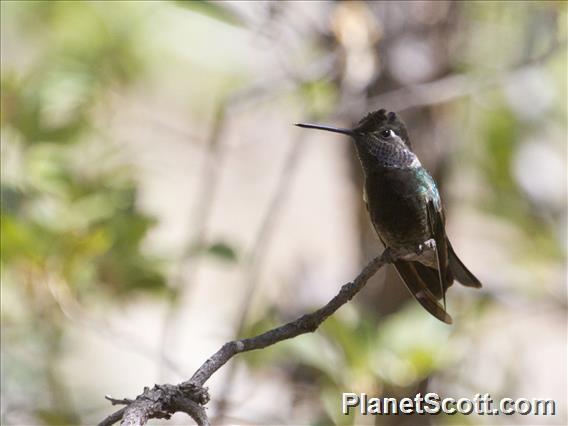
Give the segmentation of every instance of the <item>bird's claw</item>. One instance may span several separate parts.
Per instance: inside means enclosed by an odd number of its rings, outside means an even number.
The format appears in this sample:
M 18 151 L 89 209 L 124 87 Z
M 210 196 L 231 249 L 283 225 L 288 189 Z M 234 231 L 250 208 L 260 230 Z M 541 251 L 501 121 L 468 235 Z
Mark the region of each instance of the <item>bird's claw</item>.
M 416 252 L 418 255 L 422 254 L 426 251 L 435 251 L 436 249 L 436 241 L 432 238 L 419 245 Z

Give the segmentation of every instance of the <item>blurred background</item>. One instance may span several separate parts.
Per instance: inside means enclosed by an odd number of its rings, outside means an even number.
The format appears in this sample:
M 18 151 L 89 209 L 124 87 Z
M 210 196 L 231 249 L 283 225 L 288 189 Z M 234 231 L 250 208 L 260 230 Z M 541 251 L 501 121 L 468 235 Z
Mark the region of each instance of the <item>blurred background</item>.
M 447 211 L 447 229 L 457 253 L 485 285 L 479 292 L 455 285 L 448 294 L 448 308 L 455 321 L 450 327 L 430 317 L 408 294 L 393 270 L 381 270 L 362 292 L 317 331 L 260 351 L 240 355 L 211 378 L 209 414 L 215 424 L 488 424 L 567 424 L 566 180 L 568 11 L 564 2 L 112 2 L 5 2 L 1 3 L 1 109 L 2 425 L 96 424 L 114 409 L 103 396 L 136 397 L 145 385 L 186 380 L 220 345 L 236 336 L 251 336 L 323 305 L 382 248 L 370 226 L 362 201 L 362 175 L 351 144 L 344 136 L 301 130 L 291 124 L 304 120 L 351 127 L 367 112 L 380 108 L 398 111 L 406 122 L 415 151 L 439 183 Z M 489 392 L 493 398 L 552 398 L 558 401 L 556 416 L 470 416 L 369 417 L 341 415 L 341 392 L 401 397 L 427 391 L 456 398 Z M 177 413 L 167 424 L 189 424 L 189 418 Z

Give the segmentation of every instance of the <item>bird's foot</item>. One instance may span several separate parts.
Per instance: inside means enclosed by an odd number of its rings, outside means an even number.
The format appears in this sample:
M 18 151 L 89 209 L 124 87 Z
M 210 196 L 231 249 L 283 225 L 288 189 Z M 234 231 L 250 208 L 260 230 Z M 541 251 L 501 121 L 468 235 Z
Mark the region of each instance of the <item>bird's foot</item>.
M 435 251 L 436 249 L 436 241 L 432 238 L 419 245 L 416 252 L 418 255 L 422 254 L 426 251 Z
M 387 263 L 391 263 L 396 260 L 419 261 L 430 258 L 432 253 L 435 253 L 436 247 L 436 243 L 434 239 L 430 239 L 420 244 L 414 248 L 388 248 L 383 252 L 382 259 Z

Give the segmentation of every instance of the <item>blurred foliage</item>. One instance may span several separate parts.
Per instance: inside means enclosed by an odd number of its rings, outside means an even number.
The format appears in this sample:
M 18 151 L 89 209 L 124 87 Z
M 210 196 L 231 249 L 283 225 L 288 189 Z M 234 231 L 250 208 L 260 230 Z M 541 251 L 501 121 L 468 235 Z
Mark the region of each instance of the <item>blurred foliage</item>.
M 194 12 L 201 13 L 214 19 L 227 24 L 243 26 L 244 22 L 239 17 L 239 16 L 218 2 L 205 0 L 175 0 L 174 2 L 178 5 Z
M 56 283 L 75 299 L 83 301 L 89 297 L 130 297 L 133 291 L 158 291 L 166 288 L 160 260 L 142 250 L 142 242 L 155 221 L 137 208 L 137 190 L 132 171 L 113 160 L 113 150 L 106 133 L 96 125 L 97 112 L 104 104 L 110 91 L 134 84 L 144 69 L 145 59 L 136 43 L 135 20 L 126 19 L 124 7 L 113 8 L 112 13 L 102 15 L 98 5 L 90 3 L 28 2 L 2 2 L 2 35 L 10 38 L 17 27 L 26 27 L 25 35 L 36 51 L 33 62 L 3 69 L 1 85 L 2 166 L 1 199 L 1 259 L 3 292 L 2 323 L 15 327 L 10 333 L 19 333 L 19 348 L 7 344 L 11 339 L 2 332 L 2 363 L 11 367 L 1 379 L 15 389 L 25 386 L 27 395 L 36 395 L 36 400 L 44 401 L 36 394 L 46 387 L 53 396 L 50 406 L 37 405 L 37 418 L 41 423 L 57 425 L 79 422 L 56 372 L 58 359 L 62 350 L 63 318 L 52 285 Z M 27 346 L 38 354 L 31 359 L 20 356 Z M 34 372 L 33 377 L 24 380 L 18 375 L 26 371 Z
M 530 197 L 527 197 L 514 174 L 515 158 L 524 138 L 536 128 L 546 128 L 550 119 L 544 113 L 540 123 L 527 123 L 517 116 L 503 100 L 493 102 L 496 109 L 487 113 L 482 119 L 484 124 L 480 129 L 480 139 L 485 145 L 485 154 L 480 160 L 478 164 L 484 175 L 486 184 L 491 187 L 490 197 L 484 207 L 492 214 L 502 218 L 517 226 L 532 243 L 535 250 L 535 255 L 560 260 L 564 259 L 563 239 L 559 232 L 559 227 L 563 218 L 559 217 L 551 221 L 541 214 L 544 206 L 538 204 L 537 200 L 532 201 Z
M 518 248 L 531 246 L 531 253 L 544 259 L 564 260 L 567 243 L 564 230 L 566 185 L 559 181 L 556 189 L 557 205 L 550 205 L 527 191 L 517 173 L 523 173 L 534 178 L 534 186 L 538 187 L 540 180 L 538 170 L 544 166 L 535 159 L 535 165 L 518 163 L 519 153 L 527 143 L 537 141 L 553 155 L 566 155 L 566 142 L 561 134 L 566 132 L 567 97 L 566 78 L 567 10 L 563 2 L 519 3 L 513 8 L 506 2 L 497 2 L 490 7 L 483 7 L 473 2 L 464 6 L 470 20 L 468 48 L 462 51 L 462 59 L 470 73 L 480 74 L 510 71 L 504 85 L 478 96 L 478 102 L 472 101 L 466 111 L 475 124 L 475 133 L 467 139 L 482 149 L 476 149 L 475 164 L 482 175 L 487 189 L 480 207 L 491 214 L 508 221 L 525 235 L 526 243 Z M 541 56 L 546 58 L 514 75 L 513 71 L 523 64 Z M 500 39 L 500 43 L 488 43 L 488 33 Z M 515 171 L 516 166 L 522 166 L 525 170 Z M 547 184 L 542 182 L 543 194 Z
M 109 166 L 110 147 L 105 136 L 93 123 L 96 109 L 113 86 L 133 84 L 143 62 L 135 52 L 127 25 L 109 29 L 108 22 L 85 18 L 91 13 L 89 4 L 80 3 L 69 8 L 53 2 L 38 2 L 28 6 L 12 5 L 8 7 L 22 8 L 23 19 L 40 14 L 48 16 L 49 49 L 23 74 L 6 73 L 2 77 L 2 130 L 3 134 L 2 215 L 2 263 L 7 268 L 17 264 L 22 274 L 29 267 L 41 270 L 47 266 L 56 267 L 64 280 L 77 289 L 94 284 L 98 290 L 106 289 L 115 294 L 126 293 L 133 289 L 157 289 L 165 285 L 156 260 L 141 252 L 141 242 L 154 221 L 136 208 L 136 187 L 129 170 L 122 166 Z M 78 31 L 68 24 L 83 22 L 88 23 Z
M 411 392 L 415 385 L 438 371 L 450 368 L 459 360 L 459 351 L 449 351 L 445 344 L 450 334 L 450 329 L 440 327 L 434 319 L 424 317 L 422 312 L 410 303 L 397 314 L 385 318 L 378 326 L 375 319 L 363 316 L 349 305 L 323 323 L 316 334 L 305 335 L 258 352 L 247 353 L 242 356 L 252 367 L 261 369 L 268 365 L 280 364 L 284 369 L 289 370 L 291 378 L 310 388 L 312 392 L 321 392 L 322 414 L 321 422 L 337 424 L 357 424 L 356 415 L 343 416 L 337 409 L 338 397 L 341 393 L 355 389 L 370 395 L 384 395 L 401 398 Z M 273 310 L 268 316 L 252 324 L 243 332 L 242 337 L 258 334 L 284 322 Z M 400 332 L 412 328 L 413 333 Z
M 0 186 L 1 208 L 2 338 L 2 383 L 14 391 L 10 404 L 27 404 L 21 399 L 35 395 L 34 418 L 28 421 L 56 425 L 81 423 L 57 370 L 64 351 L 66 315 L 83 315 L 76 307 L 97 305 L 102 299 L 107 303 L 124 303 L 141 293 L 160 295 L 167 290 L 165 276 L 166 261 L 146 249 L 145 238 L 156 223 L 155 219 L 140 209 L 136 171 L 121 159 L 109 129 L 105 129 L 101 119 L 116 93 L 123 93 L 137 86 L 148 73 L 153 60 L 144 44 L 148 12 L 134 3 L 118 2 L 109 7 L 103 2 L 76 2 L 39 1 L 35 2 L 2 2 L 2 36 L 13 62 L 3 64 L 1 82 L 2 177 Z M 214 2 L 179 2 L 185 7 L 232 25 L 239 24 L 238 17 Z M 237 261 L 237 250 L 221 241 L 201 247 L 194 247 L 190 255 L 205 255 L 227 262 Z M 223 85 L 233 88 L 234 82 L 230 78 Z M 40 395 L 46 388 L 52 399 Z M 35 357 L 21 356 L 27 352 L 36 353 Z M 23 49 L 23 55 L 13 49 Z

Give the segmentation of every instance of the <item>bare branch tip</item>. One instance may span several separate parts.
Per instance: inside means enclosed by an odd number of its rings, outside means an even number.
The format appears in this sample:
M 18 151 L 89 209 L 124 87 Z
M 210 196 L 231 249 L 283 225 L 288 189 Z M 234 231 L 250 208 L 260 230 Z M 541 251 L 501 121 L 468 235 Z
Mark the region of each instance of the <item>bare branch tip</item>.
M 234 356 L 239 353 L 267 347 L 288 339 L 314 331 L 330 316 L 351 299 L 361 290 L 369 279 L 384 265 L 395 261 L 402 255 L 387 248 L 382 254 L 368 263 L 353 281 L 343 286 L 337 295 L 321 308 L 287 323 L 253 337 L 242 340 L 229 341 L 203 363 L 188 381 L 175 385 L 155 385 L 152 389 L 145 387 L 143 393 L 137 396 L 136 400 L 124 399 L 115 399 L 108 395 L 104 397 L 114 405 L 121 404 L 127 406 L 109 416 L 101 422 L 99 426 L 109 426 L 121 420 L 124 425 L 134 424 L 142 425 L 152 418 L 168 418 L 177 411 L 185 412 L 196 421 L 198 425 L 208 426 L 209 422 L 204 405 L 209 402 L 208 390 L 202 386 L 210 377 Z
M 128 399 L 127 398 L 119 399 L 113 398 L 113 397 L 109 395 L 105 395 L 104 398 L 109 401 L 110 401 L 112 405 L 127 405 L 131 404 L 134 400 Z

